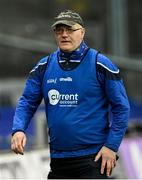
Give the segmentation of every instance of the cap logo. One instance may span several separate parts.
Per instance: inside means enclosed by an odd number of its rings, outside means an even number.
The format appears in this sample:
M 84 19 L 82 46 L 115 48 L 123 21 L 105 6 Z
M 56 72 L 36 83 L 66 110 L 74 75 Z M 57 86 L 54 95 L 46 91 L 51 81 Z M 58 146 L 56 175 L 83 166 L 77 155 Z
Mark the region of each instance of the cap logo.
M 68 17 L 66 18 L 71 18 L 71 16 L 67 14 L 61 14 L 56 18 L 63 18 Z

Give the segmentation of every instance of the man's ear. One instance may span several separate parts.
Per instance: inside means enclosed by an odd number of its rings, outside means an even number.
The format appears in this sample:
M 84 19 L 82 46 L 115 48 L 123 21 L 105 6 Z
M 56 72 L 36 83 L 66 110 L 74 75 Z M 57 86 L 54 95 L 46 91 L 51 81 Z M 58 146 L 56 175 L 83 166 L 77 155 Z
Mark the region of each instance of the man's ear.
M 82 40 L 84 38 L 85 32 L 85 28 L 82 28 L 81 30 L 82 36 Z

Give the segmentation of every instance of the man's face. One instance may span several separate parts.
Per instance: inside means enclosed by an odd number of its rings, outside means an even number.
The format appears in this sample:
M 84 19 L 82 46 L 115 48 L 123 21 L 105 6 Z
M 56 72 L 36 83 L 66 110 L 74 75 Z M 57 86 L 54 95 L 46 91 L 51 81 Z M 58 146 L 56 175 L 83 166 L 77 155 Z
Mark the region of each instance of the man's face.
M 73 30 L 72 31 L 71 27 L 70 27 L 66 25 L 57 25 L 55 29 L 54 30 L 56 40 L 57 44 L 62 51 L 66 52 L 70 52 L 78 48 L 84 37 L 85 31 L 85 29 L 81 27 Z

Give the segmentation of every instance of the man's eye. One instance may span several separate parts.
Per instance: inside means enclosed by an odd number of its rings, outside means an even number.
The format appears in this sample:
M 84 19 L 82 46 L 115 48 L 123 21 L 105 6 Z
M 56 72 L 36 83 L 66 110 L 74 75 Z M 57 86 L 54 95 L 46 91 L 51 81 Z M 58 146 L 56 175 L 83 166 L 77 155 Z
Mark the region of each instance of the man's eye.
M 56 29 L 56 31 L 63 31 L 63 29 Z

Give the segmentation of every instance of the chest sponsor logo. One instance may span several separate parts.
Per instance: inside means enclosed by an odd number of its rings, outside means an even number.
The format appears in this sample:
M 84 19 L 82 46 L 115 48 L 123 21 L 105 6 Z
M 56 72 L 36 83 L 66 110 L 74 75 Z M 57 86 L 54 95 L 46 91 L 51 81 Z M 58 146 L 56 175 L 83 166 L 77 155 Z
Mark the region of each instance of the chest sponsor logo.
M 77 92 L 76 94 L 62 94 L 58 91 L 54 89 L 51 89 L 48 93 L 49 103 L 54 106 L 55 105 L 59 104 L 59 106 L 64 107 L 76 107 L 78 104 L 78 96 Z

